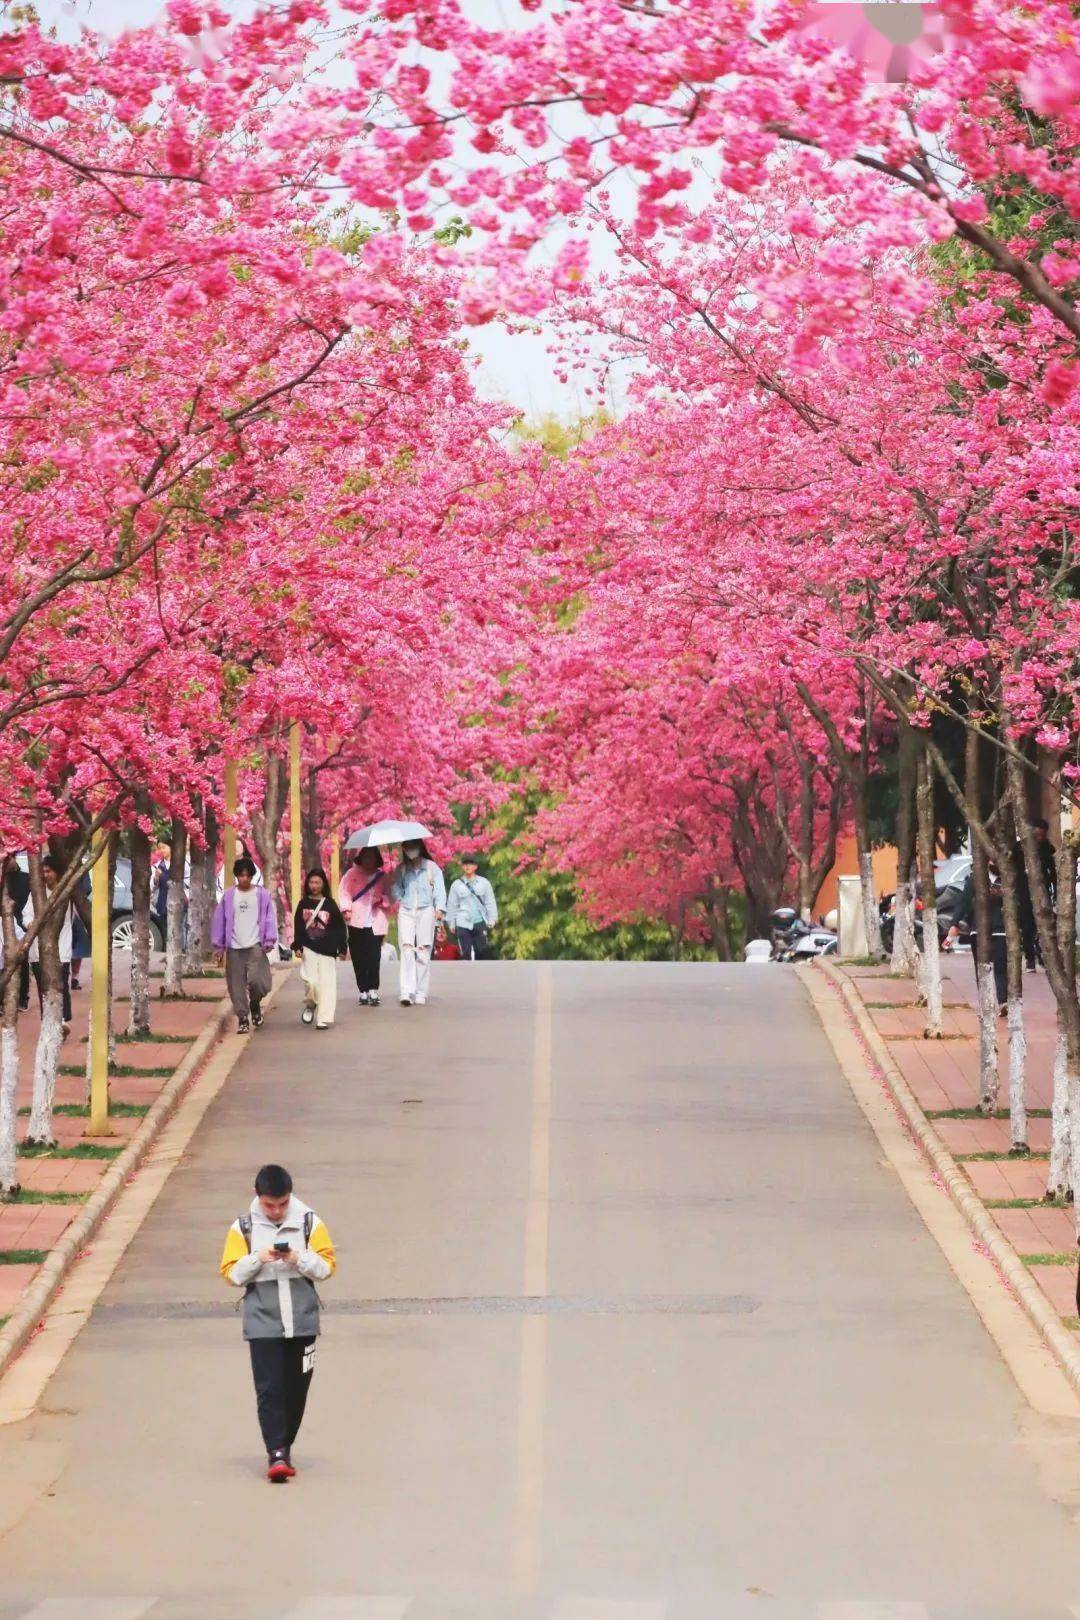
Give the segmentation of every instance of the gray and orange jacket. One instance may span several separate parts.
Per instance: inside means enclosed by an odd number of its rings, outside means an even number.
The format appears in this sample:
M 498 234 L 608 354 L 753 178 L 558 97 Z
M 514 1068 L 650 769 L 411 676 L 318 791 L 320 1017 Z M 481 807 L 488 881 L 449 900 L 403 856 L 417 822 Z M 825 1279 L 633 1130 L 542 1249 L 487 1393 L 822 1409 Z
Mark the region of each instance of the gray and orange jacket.
M 334 1249 L 327 1227 L 310 1208 L 293 1195 L 281 1225 L 269 1221 L 256 1197 L 246 1216 L 236 1219 L 228 1230 L 220 1265 L 221 1276 L 229 1283 L 244 1290 L 243 1319 L 244 1339 L 301 1338 L 320 1334 L 320 1306 L 315 1284 L 331 1277 L 337 1267 Z M 259 1258 L 260 1252 L 285 1239 L 300 1256 L 295 1270 L 282 1261 L 264 1263 Z

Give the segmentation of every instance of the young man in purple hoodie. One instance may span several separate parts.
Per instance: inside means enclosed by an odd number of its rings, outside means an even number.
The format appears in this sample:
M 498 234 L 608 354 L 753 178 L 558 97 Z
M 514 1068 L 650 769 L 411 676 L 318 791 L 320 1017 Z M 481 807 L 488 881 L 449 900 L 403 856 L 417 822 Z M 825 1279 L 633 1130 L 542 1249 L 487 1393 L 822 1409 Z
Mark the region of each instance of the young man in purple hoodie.
M 278 931 L 273 899 L 265 888 L 253 886 L 257 868 L 249 857 L 240 857 L 234 864 L 235 886 L 226 890 L 215 911 L 212 928 L 212 945 L 224 960 L 228 992 L 237 1015 L 239 1033 L 247 1033 L 253 1024 L 257 1029 L 264 1022 L 260 1003 L 271 987 L 272 979 L 267 953 L 278 945 Z

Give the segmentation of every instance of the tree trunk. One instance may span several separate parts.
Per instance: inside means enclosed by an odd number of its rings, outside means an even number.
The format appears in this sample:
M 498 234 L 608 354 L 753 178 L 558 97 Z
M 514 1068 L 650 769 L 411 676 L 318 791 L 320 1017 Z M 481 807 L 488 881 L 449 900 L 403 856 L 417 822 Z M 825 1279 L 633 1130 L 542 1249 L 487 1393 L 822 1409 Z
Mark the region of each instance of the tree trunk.
M 1069 1198 L 1072 1190 L 1069 1100 L 1066 1036 L 1059 1016 L 1054 1058 L 1050 1149 L 1046 1197 L 1055 1200 Z
M 874 878 L 872 845 L 870 840 L 865 778 L 860 777 L 853 795 L 853 814 L 858 860 L 862 904 L 868 952 L 870 956 L 879 959 L 884 955 L 880 918 Z
M 185 903 L 184 882 L 187 848 L 187 831 L 182 819 L 174 818 L 171 827 L 164 978 L 161 993 L 163 998 L 175 999 L 183 997 L 183 943 Z
M 319 796 L 319 775 L 314 771 L 309 771 L 305 791 L 302 798 L 302 864 L 305 872 L 322 865 L 319 832 L 320 819 Z
M 1042 867 L 1027 800 L 1027 780 L 1022 764 L 1013 752 L 1008 752 L 1005 761 L 1013 812 L 1022 850 L 1044 967 L 1055 998 L 1066 1044 L 1065 1061 L 1069 1108 L 1071 1164 L 1080 1166 L 1080 998 L 1077 985 L 1074 941 L 1062 937 L 1069 929 L 1059 931 Z M 1059 894 L 1068 914 L 1073 912 L 1073 903 L 1064 892 Z M 1003 731 L 1007 737 L 1011 732 L 1010 716 L 1003 711 Z M 1074 1200 L 1074 1207 L 1080 1224 L 1080 1201 Z M 1062 947 L 1068 944 L 1074 945 L 1071 952 Z
M 62 968 L 59 949 L 59 936 L 65 912 L 62 908 L 48 918 L 37 937 L 42 1004 L 42 1019 L 35 1055 L 30 1118 L 26 1138 L 27 1143 L 54 1147 L 53 1106 L 60 1051 L 64 1036 L 63 1023 Z M 45 909 L 46 894 L 40 854 L 34 850 L 29 856 L 30 877 L 35 916 Z
M 187 943 L 184 953 L 183 966 L 186 974 L 199 974 L 209 953 L 210 931 L 216 888 L 217 822 L 212 810 L 208 806 L 203 816 L 203 847 L 198 850 L 192 848 L 190 867 L 191 871 Z
M 708 911 L 711 937 L 714 951 L 718 962 L 731 962 L 732 952 L 730 929 L 729 887 L 714 876 L 712 880 Z
M 19 1057 L 17 1030 L 19 981 L 17 974 L 9 979 L 3 990 L 2 1017 L 0 1021 L 0 1199 L 12 1199 L 19 1191 L 17 1148 L 17 1092 Z M 16 934 L 13 903 L 7 887 L 5 861 L 0 879 L 0 917 L 5 959 L 16 949 Z
M 127 1033 L 134 1036 L 145 1036 L 150 1034 L 149 981 L 151 948 L 150 914 L 151 906 L 151 843 L 149 837 L 136 822 L 131 831 L 132 938 L 129 1015 Z M 150 808 L 146 793 L 137 794 L 135 809 L 138 816 L 148 816 Z
M 919 874 L 923 911 L 922 989 L 927 1011 L 925 1034 L 926 1039 L 940 1039 L 942 1035 L 942 987 L 936 901 L 934 858 L 936 843 L 936 823 L 934 805 L 934 774 L 932 762 L 927 751 L 923 749 L 919 758 L 917 770 L 917 829 Z
M 1002 818 L 1001 858 L 1000 867 L 1007 952 L 1007 1015 L 1009 1074 L 1010 1152 L 1016 1156 L 1027 1155 L 1026 1070 L 1027 1045 L 1022 1003 L 1023 946 L 1015 852 L 1014 827 L 1012 815 L 1007 813 Z
M 263 803 L 251 816 L 252 833 L 262 866 L 263 881 L 275 904 L 280 939 L 285 931 L 285 912 L 279 877 L 278 838 L 286 804 L 287 772 L 284 758 L 277 754 L 269 754 L 266 761 Z
M 1046 1197 L 1065 1198 L 1073 1194 L 1070 1118 L 1066 1029 L 1059 1009 L 1054 1062 L 1050 1157 Z M 1057 933 L 1059 949 L 1064 962 L 1075 962 L 1076 942 L 1076 873 L 1075 836 L 1071 828 L 1071 817 L 1063 814 L 1057 861 Z
M 920 997 L 926 1000 L 922 982 L 922 965 L 914 930 L 914 895 L 910 876 L 915 859 L 916 833 L 915 799 L 917 784 L 917 748 L 910 724 L 901 718 L 899 741 L 899 803 L 897 817 L 897 834 L 898 870 L 891 966 L 891 972 L 898 975 L 909 974 L 920 987 Z
M 999 1090 L 998 1010 L 992 963 L 991 906 L 989 888 L 988 856 L 980 841 L 971 833 L 974 893 L 974 921 L 977 997 L 979 1021 L 979 1107 L 984 1114 L 992 1114 L 997 1108 Z

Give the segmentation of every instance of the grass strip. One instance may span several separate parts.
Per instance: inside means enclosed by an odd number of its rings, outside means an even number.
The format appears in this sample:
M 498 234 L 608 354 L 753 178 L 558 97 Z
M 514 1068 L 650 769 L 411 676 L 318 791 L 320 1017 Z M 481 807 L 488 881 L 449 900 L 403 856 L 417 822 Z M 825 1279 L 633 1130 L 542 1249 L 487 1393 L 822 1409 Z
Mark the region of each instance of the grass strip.
M 131 1044 L 146 1043 L 190 1044 L 195 1037 L 186 1035 L 162 1034 L 149 1031 L 147 1032 L 126 1033 L 116 1034 L 115 1039 L 117 1043 Z M 86 1044 L 89 1037 L 82 1037 L 82 1044 Z
M 945 1119 L 980 1120 L 984 1119 L 1007 1120 L 1011 1117 L 1007 1108 L 995 1109 L 992 1114 L 987 1114 L 977 1108 L 956 1108 L 940 1110 L 924 1110 L 926 1117 L 932 1120 Z M 1051 1110 L 1028 1108 L 1027 1112 L 1028 1118 L 1051 1118 Z
M 157 1078 L 171 1076 L 174 1071 L 173 1065 L 149 1068 L 126 1065 L 115 1065 L 110 1067 L 108 1073 L 110 1078 Z M 85 1070 L 83 1065 L 61 1065 L 58 1070 L 59 1074 L 67 1076 L 78 1076 L 84 1074 Z
M 27 1264 L 37 1265 L 43 1263 L 48 1255 L 48 1251 L 26 1249 L 22 1250 L 0 1250 L 0 1266 L 6 1265 Z
M 89 1196 L 87 1192 L 40 1191 L 36 1189 L 21 1188 L 17 1194 L 0 1202 L 0 1207 L 7 1205 L 63 1205 L 84 1203 Z
M 1048 1253 L 1024 1255 L 1020 1257 L 1026 1266 L 1074 1266 L 1077 1261 L 1077 1256 L 1073 1253 L 1052 1252 Z
M 114 1117 L 136 1117 L 145 1115 L 149 1110 L 149 1104 L 137 1104 L 121 1102 L 110 1102 L 109 1114 Z M 90 1107 L 86 1104 L 55 1104 L 52 1113 L 67 1117 L 88 1117 Z M 19 1109 L 20 1116 L 28 1116 L 31 1111 L 30 1106 L 24 1106 Z
M 22 1158 L 50 1158 L 65 1159 L 110 1160 L 118 1156 L 122 1149 L 121 1145 L 107 1146 L 96 1143 L 82 1142 L 67 1146 L 19 1143 L 18 1156 Z
M 1018 1162 L 1018 1156 L 1012 1154 L 1008 1151 L 982 1151 L 973 1153 L 958 1153 L 953 1156 L 957 1162 L 979 1162 L 983 1161 Z M 1023 1162 L 1049 1161 L 1049 1153 L 1044 1151 L 1034 1151 L 1023 1157 Z
M 991 1209 L 1013 1209 L 1050 1208 L 1055 1207 L 1045 1199 L 1025 1198 L 1016 1198 L 1014 1199 L 983 1199 L 984 1207 Z

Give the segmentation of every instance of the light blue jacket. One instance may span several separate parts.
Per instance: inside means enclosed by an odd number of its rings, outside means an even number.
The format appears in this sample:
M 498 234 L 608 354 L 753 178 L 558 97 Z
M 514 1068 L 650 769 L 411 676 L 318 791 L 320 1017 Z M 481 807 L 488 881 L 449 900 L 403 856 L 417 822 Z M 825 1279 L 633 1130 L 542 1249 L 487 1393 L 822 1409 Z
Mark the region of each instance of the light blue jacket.
M 446 919 L 448 928 L 454 929 L 458 927 L 473 928 L 481 924 L 492 927 L 497 923 L 498 911 L 493 889 L 489 880 L 481 875 L 471 880 L 461 877 L 455 880 L 450 889 Z
M 427 860 L 414 867 L 403 861 L 395 873 L 391 886 L 390 898 L 407 910 L 421 910 L 433 907 L 438 912 L 445 912 L 447 901 L 444 878 L 441 870 L 434 861 Z

